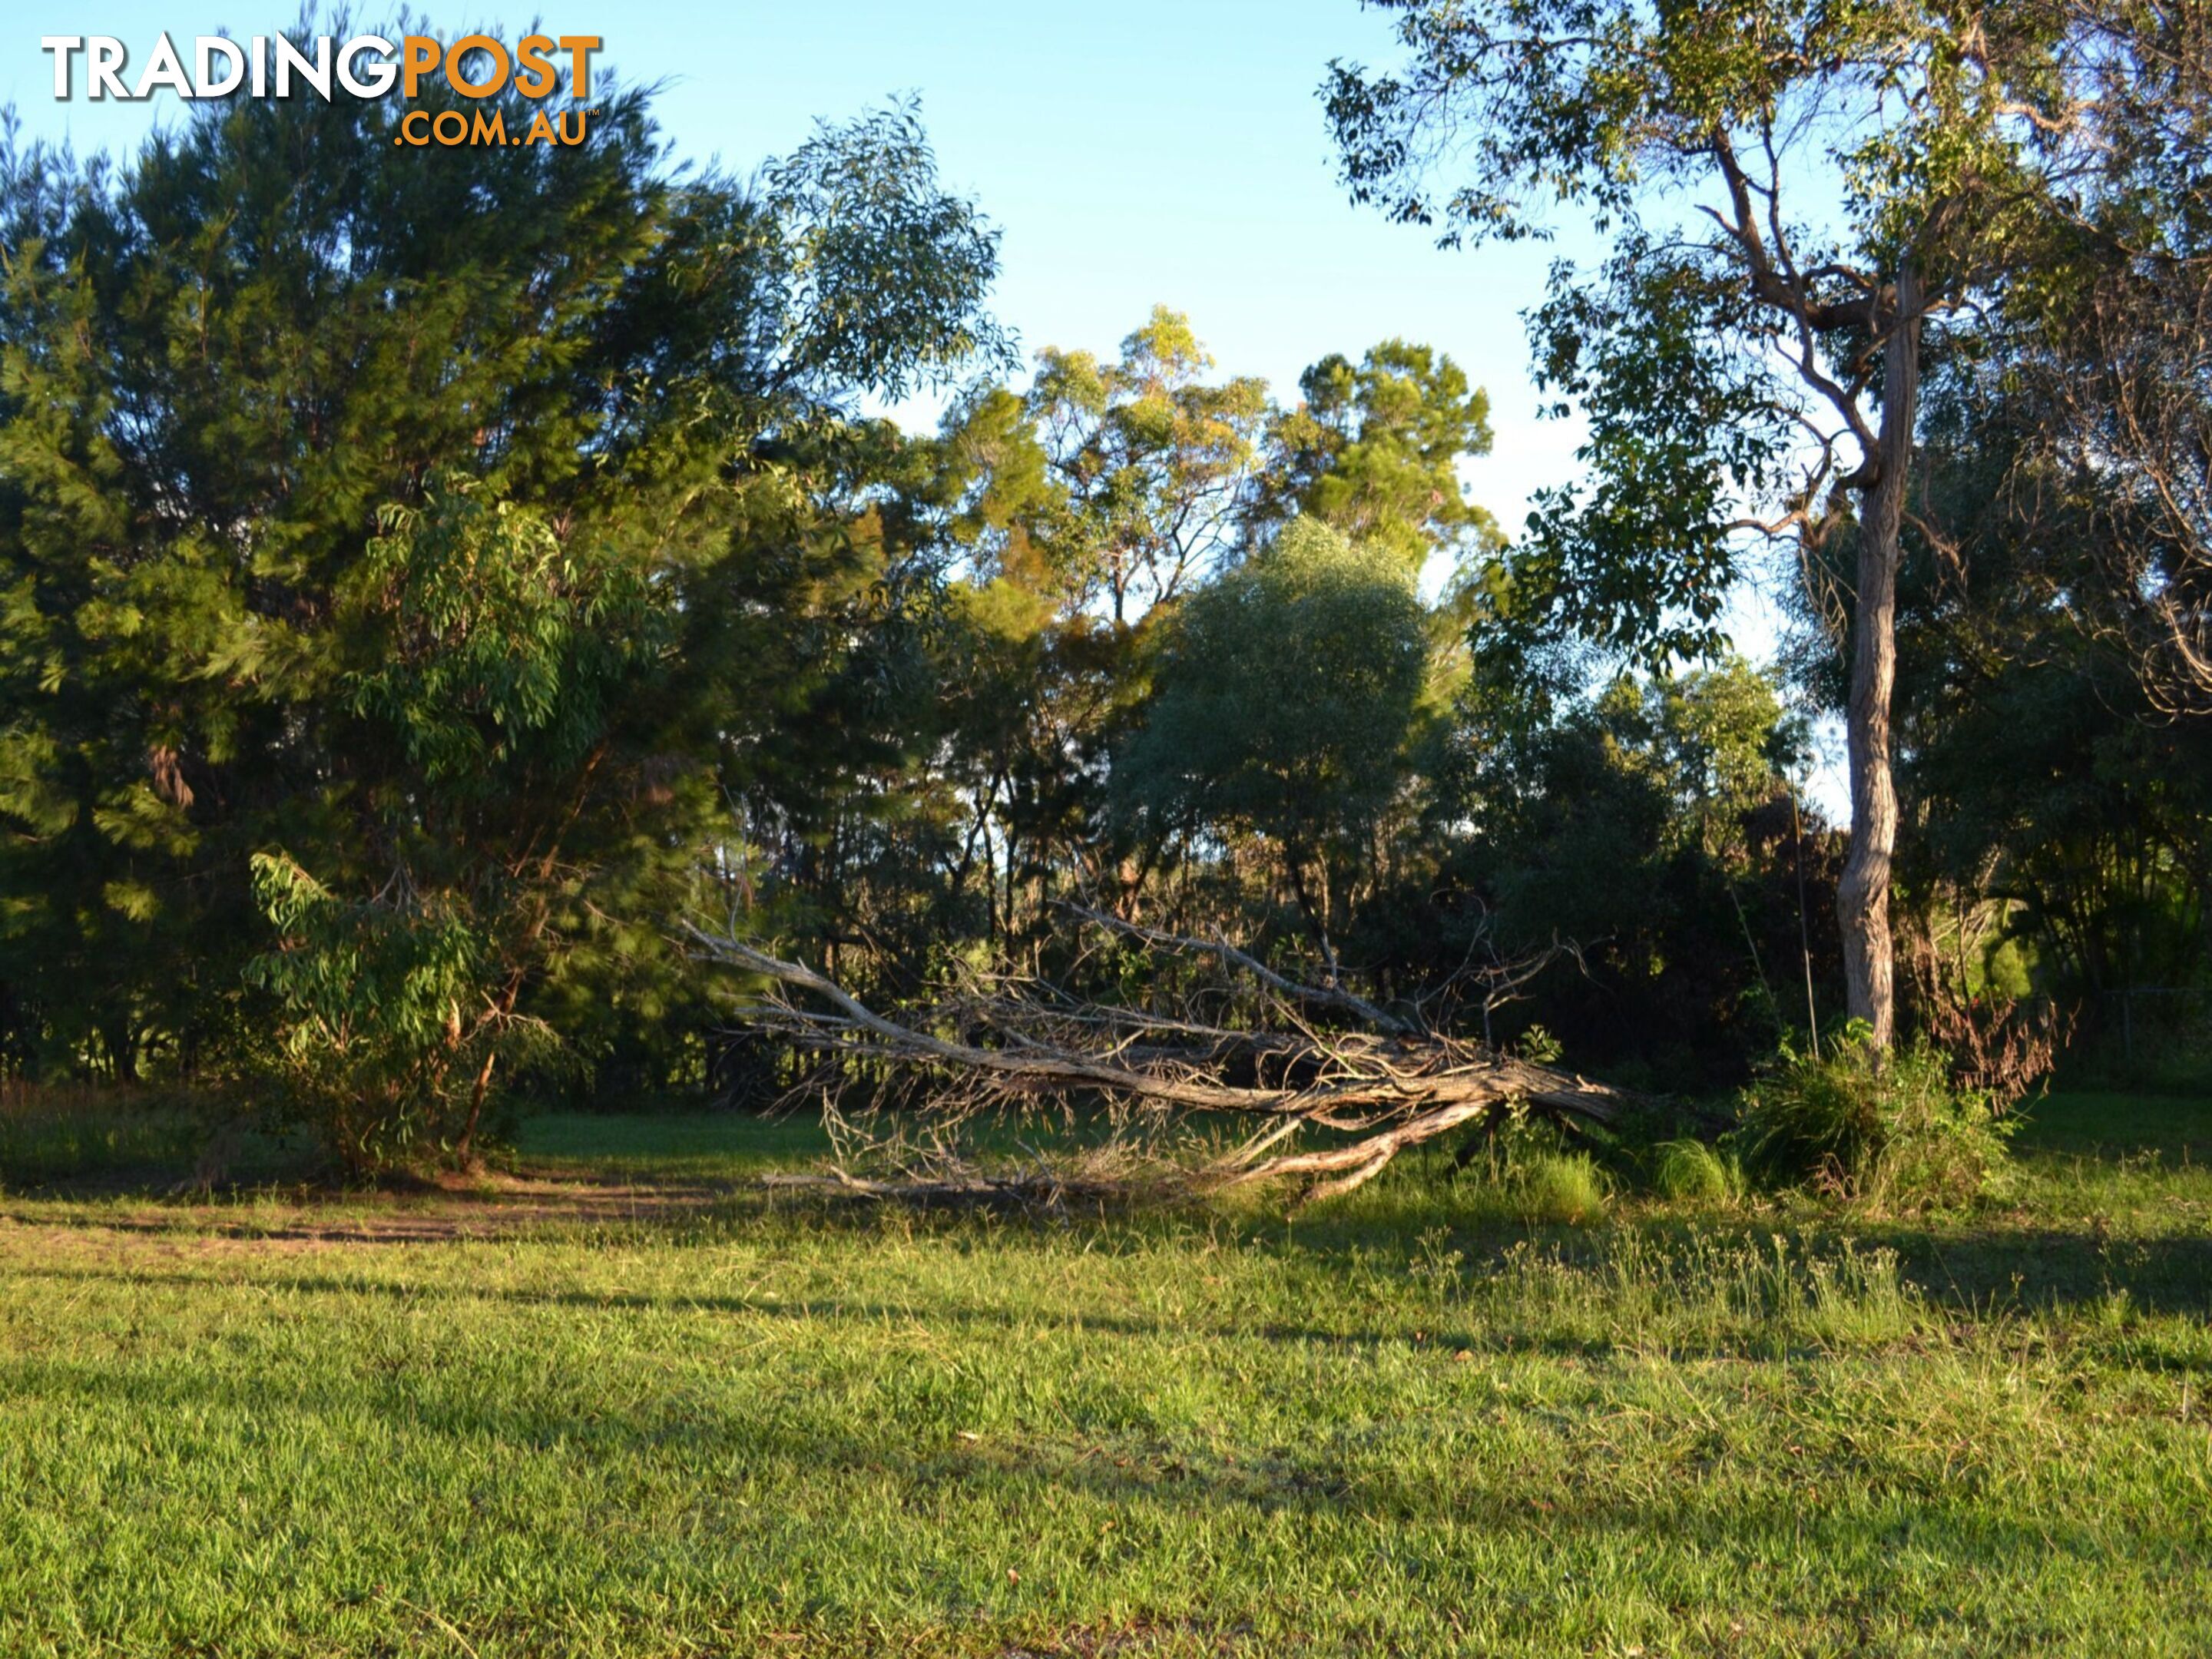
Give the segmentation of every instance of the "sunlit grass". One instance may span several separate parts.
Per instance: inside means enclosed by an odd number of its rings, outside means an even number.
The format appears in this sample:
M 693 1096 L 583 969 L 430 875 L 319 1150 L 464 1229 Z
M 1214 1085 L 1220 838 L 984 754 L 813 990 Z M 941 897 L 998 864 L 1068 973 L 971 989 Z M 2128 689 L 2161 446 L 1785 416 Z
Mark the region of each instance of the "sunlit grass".
M 1420 1160 L 1341 1206 L 1111 1218 L 949 1216 L 733 1194 L 611 1224 L 520 1212 L 487 1237 L 378 1233 L 396 1219 L 477 1218 L 465 1200 L 357 1196 L 321 1206 L 265 1194 L 213 1205 L 13 1197 L 0 1224 L 0 1652 L 269 1654 L 1243 1653 L 2203 1653 L 2212 1643 L 2212 1185 L 2193 1149 L 2212 1112 L 2160 1108 L 2148 1141 L 2084 1144 L 2061 1101 L 2021 1142 L 2027 1174 L 2009 1209 L 1939 1220 L 1843 1225 L 1810 1206 L 1675 1204 L 1623 1191 L 1583 1225 L 1529 1225 L 1488 1178 Z M 814 1156 L 806 1129 L 727 1119 L 547 1121 L 525 1130 L 524 1167 L 728 1181 Z

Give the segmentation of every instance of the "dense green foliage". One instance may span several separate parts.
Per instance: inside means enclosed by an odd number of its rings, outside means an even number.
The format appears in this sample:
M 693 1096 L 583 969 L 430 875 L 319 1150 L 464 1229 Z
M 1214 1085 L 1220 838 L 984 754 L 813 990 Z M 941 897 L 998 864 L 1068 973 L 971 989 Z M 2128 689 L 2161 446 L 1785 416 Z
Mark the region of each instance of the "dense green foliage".
M 2142 230 L 2201 228 L 2209 94 L 2202 11 L 2098 0 L 1997 7 L 1973 0 L 1838 6 L 1780 0 L 1653 8 L 1632 0 L 1379 0 L 1397 14 L 1403 63 L 1384 72 L 1338 62 L 1324 89 L 1348 187 L 1401 221 L 1437 227 L 1445 243 L 1544 234 L 1547 210 L 1577 206 L 1613 243 L 1596 272 L 1555 264 L 1550 297 L 1529 316 L 1540 384 L 1586 420 L 1585 479 L 1547 489 L 1489 599 L 1505 631 L 1564 629 L 1659 660 L 1717 649 L 1722 608 L 1741 577 L 1747 544 L 1782 539 L 1816 558 L 1851 543 L 1843 710 L 1852 835 L 1837 885 L 1848 1010 L 1883 1048 L 1899 1032 L 1892 895 L 1899 839 L 1898 738 L 1921 690 L 1897 674 L 1896 593 L 1920 468 L 1920 387 L 1926 368 L 1986 318 L 2014 309 L 2075 317 L 2083 267 L 2149 268 L 2155 301 L 2075 364 L 2117 356 L 2125 412 L 2164 411 L 2156 444 L 2108 419 L 2075 449 L 2085 468 L 2150 477 L 2132 494 L 2189 506 L 2151 516 L 2159 533 L 2197 552 L 2110 560 L 2182 669 L 2203 662 L 2202 467 L 2203 276 L 2160 289 L 2156 272 L 2202 267 L 2201 241 Z M 2147 340 L 2158 370 L 2131 366 Z
M 1334 971 L 1330 924 L 1375 860 L 1374 847 L 1385 817 L 1403 791 L 1427 672 L 1428 640 L 1413 583 L 1386 552 L 1353 545 L 1316 519 L 1300 518 L 1242 566 L 1194 596 L 1169 623 L 1145 726 L 1116 763 L 1115 782 L 1164 829 L 1255 838 L 1276 846 L 1301 915 Z
M 1901 724 L 1900 780 L 1907 811 L 1899 894 L 1923 970 L 1947 957 L 1951 973 L 2002 995 L 2042 994 L 2075 1014 L 2078 1049 L 2120 1060 L 2123 1021 L 2142 1024 L 2139 1060 L 2169 1066 L 2179 1079 L 2200 1075 L 2212 1032 L 2205 1024 L 2212 840 L 2212 720 L 2171 703 L 2140 659 L 2136 632 L 2112 625 L 2132 516 L 2115 501 L 2123 481 L 2073 466 L 2054 451 L 2064 419 L 2035 389 L 2019 337 L 2009 326 L 1986 330 L 1939 364 L 1929 385 L 1922 458 L 1928 477 L 1904 544 L 1897 623 L 1900 682 L 1914 688 L 1917 706 Z M 1819 702 L 1843 696 L 1843 644 L 1854 601 L 1844 562 L 1831 547 L 1807 560 L 1807 583 L 1794 592 L 1790 675 Z
M 1489 398 L 1442 349 L 1397 337 L 1322 356 L 1289 401 L 1213 362 L 1190 318 L 1159 306 L 1111 354 L 1047 343 L 1025 373 L 988 308 L 999 233 L 939 179 L 913 106 L 822 125 L 747 176 L 679 164 L 637 90 L 603 83 L 588 143 L 427 149 L 390 142 L 398 108 L 351 99 L 211 101 L 122 161 L 0 140 L 0 1651 L 538 1654 L 2199 1653 L 2212 1650 L 2204 1389 L 2211 1368 L 2212 456 L 2212 31 L 2197 0 L 2052 3 L 1381 0 L 1402 22 L 1400 75 L 1337 66 L 1325 91 L 1352 188 L 1454 239 L 1537 234 L 1537 201 L 1589 208 L 1613 246 L 1528 316 L 1545 394 L 1587 422 L 1583 464 L 1510 542 L 1463 481 L 1492 441 Z M 1002 1054 L 1036 1031 L 1088 1033 L 1247 1082 L 1287 1133 L 1371 1134 L 1404 1083 L 1498 1074 L 1462 1037 L 1628 1085 L 1589 1120 L 1466 1094 L 1386 1171 L 1324 1209 L 1188 1178 L 1249 1125 L 1103 1108 L 1060 1070 L 1034 1115 Z M 1021 1109 L 944 1128 L 939 1071 L 789 1047 L 694 923 L 763 940 L 967 1054 Z M 866 1156 L 1044 1177 L 902 1194 L 814 1175 L 853 1125 L 759 1109 L 813 1093 L 928 1108 Z M 1754 537 L 1791 553 L 1784 659 L 1747 661 L 1723 630 Z M 1844 719 L 1850 829 L 1808 803 L 1823 717 Z M 2097 1064 L 2173 1078 L 2191 1098 L 2070 1093 Z M 1231 941 L 1317 989 L 1221 993 Z M 929 431 L 866 412 L 939 396 Z M 1313 1045 L 1224 1028 L 1261 1011 Z M 1326 1046 L 1347 1009 L 1389 1037 Z M 1129 1180 L 1055 1185 L 1082 1158 Z
M 822 131 L 753 182 L 666 172 L 641 94 L 609 101 L 587 146 L 426 153 L 389 143 L 383 105 L 238 102 L 161 137 L 120 171 L 33 148 L 6 154 L 0 232 L 9 252 L 0 307 L 1 810 L 8 815 L 0 957 L 20 1068 L 228 1074 L 320 1099 L 356 1160 L 468 1139 L 498 1059 L 599 1062 L 682 1027 L 696 1067 L 702 993 L 664 943 L 670 921 L 699 899 L 727 828 L 720 801 L 748 741 L 835 662 L 842 617 L 878 610 L 884 557 L 833 504 L 880 434 L 849 414 L 851 398 L 970 367 L 996 340 L 979 306 L 994 265 L 993 232 L 934 185 L 920 129 L 900 111 Z

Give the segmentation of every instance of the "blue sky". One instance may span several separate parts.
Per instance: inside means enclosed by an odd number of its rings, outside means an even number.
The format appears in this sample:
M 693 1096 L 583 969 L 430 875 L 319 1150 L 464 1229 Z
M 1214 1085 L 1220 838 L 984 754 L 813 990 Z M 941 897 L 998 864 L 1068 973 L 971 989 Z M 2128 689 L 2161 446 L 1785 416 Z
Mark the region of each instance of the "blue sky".
M 814 118 L 843 116 L 898 94 L 919 94 L 945 180 L 975 197 L 1005 234 L 996 309 L 1030 350 L 1046 344 L 1108 351 L 1161 302 L 1188 313 L 1224 372 L 1264 375 L 1287 401 L 1302 368 L 1333 350 L 1352 355 L 1394 334 L 1434 345 L 1455 356 L 1492 397 L 1496 448 L 1466 470 L 1474 495 L 1517 532 L 1533 489 L 1573 476 L 1574 428 L 1537 419 L 1520 313 L 1540 296 L 1548 260 L 1593 246 L 1570 218 L 1557 243 L 1441 252 L 1425 233 L 1351 205 L 1339 184 L 1316 89 L 1334 56 L 1382 63 L 1393 57 L 1387 21 L 1347 0 L 1129 0 L 1115 7 L 822 0 L 811 3 L 599 4 L 563 0 L 538 13 L 548 32 L 602 34 L 604 64 L 628 79 L 664 82 L 659 114 L 681 154 L 745 168 L 802 139 Z M 41 34 L 102 33 L 125 40 L 137 64 L 165 29 L 187 54 L 192 35 L 268 33 L 296 20 L 298 5 L 170 0 L 20 0 L 0 41 L 0 92 L 32 135 L 72 137 L 81 149 L 127 148 L 182 107 L 164 93 L 149 104 L 57 103 Z M 512 39 L 531 14 L 431 5 L 428 27 L 449 34 L 489 22 Z M 1735 610 L 1738 639 L 1755 656 L 1771 641 L 1770 608 L 1749 592 Z M 376 29 L 388 13 L 364 7 L 351 33 Z
M 1390 46 L 1383 21 L 1347 0 L 1143 0 L 1111 8 L 1023 3 L 608 4 L 565 1 L 540 13 L 550 32 L 599 32 L 607 41 L 604 61 L 628 78 L 666 82 L 659 112 L 682 153 L 745 167 L 802 138 L 814 117 L 847 114 L 897 93 L 918 92 L 946 180 L 976 197 L 1005 234 L 997 309 L 1030 349 L 1048 344 L 1109 349 L 1160 301 L 1188 313 L 1225 371 L 1263 374 L 1288 398 L 1303 367 L 1334 349 L 1356 354 L 1391 334 L 1428 342 L 1452 354 L 1493 397 L 1497 451 L 1469 469 L 1472 487 L 1508 526 L 1518 526 L 1530 487 L 1571 471 L 1572 432 L 1535 421 L 1519 312 L 1539 295 L 1549 251 L 1528 247 L 1443 253 L 1424 234 L 1351 206 L 1336 182 L 1316 88 L 1333 55 L 1382 58 Z M 148 105 L 56 101 L 40 34 L 106 33 L 126 40 L 137 65 L 164 28 L 188 52 L 188 36 L 269 33 L 296 17 L 297 6 L 179 0 L 29 0 L 0 42 L 0 90 L 33 134 L 73 137 L 81 149 L 133 145 L 156 117 L 174 120 L 182 106 L 163 93 Z M 432 6 L 432 28 L 450 33 L 499 14 Z

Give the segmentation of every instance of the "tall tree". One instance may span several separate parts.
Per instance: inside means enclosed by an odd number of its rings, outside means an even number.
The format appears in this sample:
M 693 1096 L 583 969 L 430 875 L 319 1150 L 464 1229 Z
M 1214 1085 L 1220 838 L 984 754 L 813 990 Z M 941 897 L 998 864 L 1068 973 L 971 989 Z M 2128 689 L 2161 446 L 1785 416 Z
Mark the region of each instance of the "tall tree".
M 1995 318 L 1929 368 L 1920 459 L 1924 484 L 1905 533 L 1897 621 L 1900 678 L 1917 690 L 1900 722 L 1900 792 L 1911 835 L 1899 861 L 1914 933 L 1966 916 L 1990 952 L 2017 945 L 2016 987 L 2050 995 L 2094 1022 L 2103 994 L 2130 986 L 2190 984 L 2212 938 L 2212 718 L 2160 706 L 2174 683 L 2164 672 L 2144 678 L 2135 647 L 2155 633 L 2117 626 L 2132 600 L 2113 574 L 2144 554 L 2133 542 L 2144 504 L 2126 466 L 2085 467 L 2039 385 L 2054 361 L 2048 340 L 2023 362 L 2008 319 Z M 1839 702 L 1845 674 L 1832 623 L 1805 615 L 1794 630 L 1797 672 L 1821 702 Z M 1847 586 L 1838 548 L 1815 591 Z
M 125 1073 L 148 1042 L 248 1061 L 317 1026 L 342 1041 L 344 1011 L 322 1000 L 340 963 L 373 958 L 405 980 L 410 950 L 445 975 L 441 1008 L 417 1008 L 422 1065 L 368 1091 L 488 1072 L 489 1036 L 558 1009 L 564 1035 L 587 1038 L 665 1006 L 681 966 L 662 939 L 667 913 L 726 837 L 718 787 L 757 762 L 764 736 L 850 647 L 881 576 L 850 476 L 872 453 L 855 398 L 966 371 L 997 342 L 981 301 L 995 265 L 995 232 L 941 186 L 910 109 L 826 127 L 753 180 L 670 172 L 643 94 L 608 91 L 583 144 L 422 149 L 394 143 L 392 106 L 344 97 L 214 104 L 119 167 L 26 146 L 0 152 L 0 977 L 46 1008 L 57 1058 Z
M 1517 603 L 1654 654 L 1717 645 L 1716 620 L 1746 533 L 1817 538 L 1847 527 L 1857 539 L 1847 727 L 1853 840 L 1839 885 L 1849 1009 L 1886 1045 L 1894 1024 L 1889 890 L 1899 811 L 1892 766 L 1895 587 L 1911 485 L 1923 343 L 1929 332 L 2020 271 L 2051 216 L 2074 211 L 2099 159 L 2093 114 L 2124 44 L 2094 10 L 2067 0 L 2002 7 L 1974 0 L 1890 0 L 1839 7 L 1789 0 L 1650 6 L 1636 0 L 1375 0 L 1397 13 L 1408 64 L 1391 75 L 1339 64 L 1324 89 L 1348 185 L 1401 221 L 1443 225 L 1446 241 L 1541 234 L 1543 207 L 1559 200 L 1589 207 L 1614 251 L 1595 282 L 1558 268 L 1551 300 L 1533 319 L 1542 380 L 1588 414 L 1589 484 L 1547 493 L 1514 572 Z M 1446 164 L 1468 172 L 1431 187 Z
M 2101 567 L 2045 586 L 2050 596 L 2097 629 L 2108 630 L 2129 645 L 2150 699 L 2170 715 L 2212 713 L 2212 8 L 2197 0 L 2127 8 L 2116 19 L 2125 48 L 2111 53 L 2096 121 L 2106 158 L 2083 213 L 2053 223 L 2051 268 L 2037 281 L 2016 285 L 1984 331 L 1985 373 L 2034 413 L 2042 441 L 2011 451 L 2033 469 L 2057 461 L 2063 491 L 2094 508 Z
M 952 848 L 951 887 L 965 893 L 995 858 L 1010 888 L 1006 902 L 986 905 L 992 931 L 1012 912 L 1017 847 L 1024 884 L 1039 893 L 1060 873 L 1091 891 L 1133 897 L 1166 847 L 1154 836 L 1129 839 L 1130 815 L 1109 810 L 1109 757 L 1127 756 L 1176 613 L 1301 524 L 1336 528 L 1411 582 L 1434 553 L 1495 550 L 1496 526 L 1465 489 L 1460 463 L 1488 449 L 1487 398 L 1449 357 L 1425 345 L 1385 340 L 1356 362 L 1334 353 L 1306 370 L 1297 407 L 1278 408 L 1255 379 L 1218 379 L 1186 319 L 1160 307 L 1109 362 L 1079 351 L 1046 350 L 1027 393 L 992 387 L 960 400 L 933 444 L 938 464 L 920 494 L 957 554 L 957 623 L 946 635 L 943 683 L 956 715 L 941 761 L 975 814 Z
M 1118 360 L 1103 363 L 1089 352 L 1048 349 L 1041 354 L 1028 401 L 1062 492 L 1060 521 L 1040 534 L 1059 578 L 1082 605 L 1101 605 L 1116 624 L 1133 624 L 1153 605 L 1171 600 L 1204 577 L 1239 541 L 1239 516 L 1267 406 L 1266 383 L 1249 376 L 1209 382 L 1212 362 L 1184 316 L 1158 306 L 1146 325 L 1123 340 Z
M 1298 512 L 1318 518 L 1352 538 L 1390 551 L 1418 574 L 1431 554 L 1443 548 L 1462 556 L 1497 550 L 1503 541 L 1492 515 L 1470 498 L 1458 471 L 1462 459 L 1488 453 L 1492 442 L 1487 393 L 1473 387 L 1453 358 L 1425 346 L 1392 338 L 1370 349 L 1358 364 L 1334 353 L 1307 368 L 1300 377 L 1301 401 L 1270 419 L 1250 518 L 1263 532 Z
M 1420 713 L 1428 660 L 1425 616 L 1409 574 L 1388 550 L 1358 547 L 1315 519 L 1299 519 L 1249 561 L 1194 595 L 1171 619 L 1147 721 L 1117 759 L 1114 784 L 1127 803 L 1168 825 L 1256 836 L 1272 852 L 1334 984 L 1339 973 L 1334 938 L 1352 872 L 1372 868 L 1377 825 L 1407 777 L 1408 742 Z

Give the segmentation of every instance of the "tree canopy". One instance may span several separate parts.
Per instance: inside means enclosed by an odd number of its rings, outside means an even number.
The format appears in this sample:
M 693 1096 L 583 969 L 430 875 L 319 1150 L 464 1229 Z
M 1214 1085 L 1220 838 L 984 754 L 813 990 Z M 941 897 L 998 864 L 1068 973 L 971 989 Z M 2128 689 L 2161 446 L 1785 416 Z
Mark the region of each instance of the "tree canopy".
M 2128 11 L 2075 3 L 1806 5 L 1786 0 L 1650 8 L 1633 0 L 1382 0 L 1397 14 L 1407 63 L 1394 73 L 1338 64 L 1324 92 L 1350 189 L 1401 220 L 1437 226 L 1445 241 L 1542 234 L 1546 208 L 1574 205 L 1613 235 L 1613 252 L 1594 279 L 1559 267 L 1550 301 L 1531 319 L 1541 379 L 1589 417 L 1588 485 L 1555 488 L 1542 499 L 1510 589 L 1516 607 L 1658 657 L 1717 647 L 1715 622 L 1747 534 L 1812 542 L 1847 529 L 1858 543 L 1847 725 L 1853 835 L 1841 888 L 1851 1012 L 1886 1043 L 1894 1018 L 1889 894 L 1899 810 L 1893 772 L 1895 585 L 1911 491 L 1923 354 L 1942 330 L 2040 266 L 2054 226 L 2083 219 L 2110 165 L 2116 82 L 2139 87 L 2140 36 Z
M 2212 816 L 2202 775 L 2203 155 L 2196 14 L 2081 6 L 1658 9 L 1606 0 L 1397 0 L 1404 65 L 1334 72 L 1328 106 L 1353 191 L 1450 240 L 1536 236 L 1565 208 L 1610 238 L 1594 270 L 1560 265 L 1528 323 L 1548 404 L 1588 423 L 1580 481 L 1549 486 L 1510 539 L 1467 483 L 1492 441 L 1490 399 L 1440 343 L 1331 341 L 1290 389 L 1224 368 L 1191 317 L 1156 306 L 1116 344 L 1048 342 L 1024 363 L 988 308 L 998 229 L 943 183 L 911 104 L 819 124 L 746 173 L 687 167 L 665 148 L 645 91 L 606 86 L 588 144 L 430 149 L 388 143 L 393 111 L 369 100 L 213 101 L 121 161 L 0 144 L 0 1075 L 173 1082 L 308 1124 L 356 1167 L 472 1157 L 518 1102 L 776 1098 L 823 1055 L 730 1014 L 752 982 L 702 962 L 700 922 L 890 1012 L 922 1048 L 1014 982 L 1037 1021 L 1085 996 L 1139 1021 L 1192 1006 L 1193 964 L 1147 942 L 1243 940 L 1243 970 L 1386 1041 L 1559 1052 L 1632 1085 L 1708 1091 L 1853 1015 L 1873 1037 L 1993 1032 L 2027 1002 L 2069 1006 L 2212 972 Z M 1734 653 L 1724 604 L 1765 546 L 1790 556 L 1789 649 L 1770 665 Z M 1854 811 L 1846 834 L 1808 797 L 1813 715 L 1845 718 Z M 933 429 L 869 413 L 925 390 L 942 399 Z
M 428 151 L 390 143 L 388 107 L 373 100 L 241 100 L 210 108 L 120 166 L 16 145 L 0 156 L 0 561 L 5 914 L 0 973 L 43 1043 L 131 1077 L 159 1046 L 172 1061 L 218 1050 L 252 1073 L 262 1049 L 354 1076 L 368 1042 L 394 1097 L 466 1072 L 462 1120 L 414 1100 L 377 1120 L 466 1142 L 501 1034 L 549 1029 L 588 1055 L 677 997 L 662 932 L 697 891 L 720 830 L 720 772 L 823 660 L 806 632 L 860 605 L 884 557 L 822 507 L 866 433 L 852 403 L 988 362 L 1000 341 L 981 304 L 995 265 L 995 231 L 932 178 L 930 154 L 911 109 L 827 126 L 751 180 L 671 168 L 640 92 L 613 92 L 585 144 Z M 347 1024 L 413 1006 L 419 1013 L 356 1042 Z

